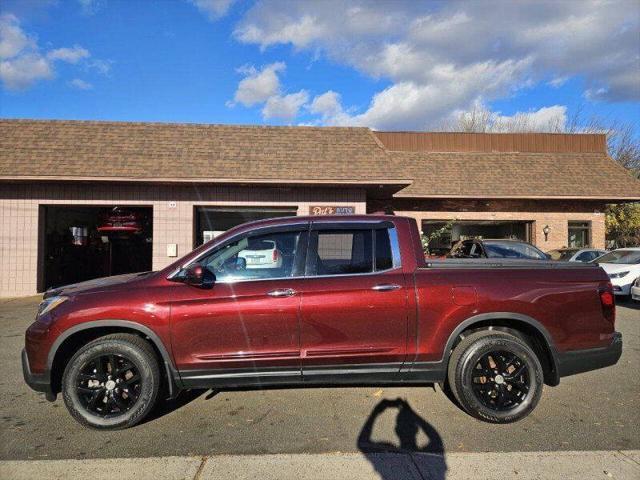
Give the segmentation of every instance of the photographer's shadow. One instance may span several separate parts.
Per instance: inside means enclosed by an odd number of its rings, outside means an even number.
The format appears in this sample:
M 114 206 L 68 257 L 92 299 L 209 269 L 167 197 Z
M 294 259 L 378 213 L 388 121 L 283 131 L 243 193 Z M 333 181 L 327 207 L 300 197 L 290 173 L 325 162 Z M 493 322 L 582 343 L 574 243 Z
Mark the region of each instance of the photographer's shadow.
M 395 400 L 382 400 L 372 411 L 360 432 L 357 445 L 361 452 L 365 455 L 382 479 L 389 479 L 400 480 L 404 478 L 413 478 L 408 471 L 403 472 L 407 464 L 402 457 L 379 455 L 383 453 L 402 454 L 407 455 L 416 454 L 430 454 L 413 456 L 413 464 L 423 472 L 428 471 L 428 478 L 444 480 L 447 470 L 442 439 L 434 427 L 417 414 L 405 400 L 399 398 Z M 397 409 L 395 431 L 400 444 L 372 440 L 372 433 L 375 422 L 387 409 Z M 418 438 L 421 431 L 427 436 L 427 443 L 422 446 L 418 444 Z

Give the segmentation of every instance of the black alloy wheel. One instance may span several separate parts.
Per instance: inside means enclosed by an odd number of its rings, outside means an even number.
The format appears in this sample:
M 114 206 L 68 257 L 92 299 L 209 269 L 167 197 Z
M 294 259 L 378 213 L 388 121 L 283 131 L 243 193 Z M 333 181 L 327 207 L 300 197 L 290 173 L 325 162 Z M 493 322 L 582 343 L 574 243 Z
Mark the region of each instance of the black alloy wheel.
M 96 415 L 108 418 L 124 414 L 134 406 L 140 395 L 141 389 L 141 379 L 138 367 L 128 358 L 122 355 L 114 354 L 96 356 L 88 361 L 80 370 L 77 376 L 77 393 L 81 404 L 90 412 Z
M 483 421 L 494 423 L 508 423 L 520 420 L 530 414 L 535 408 L 540 399 L 544 382 L 544 377 L 540 360 L 526 338 L 517 332 L 497 330 L 482 330 L 467 335 L 455 347 L 449 359 L 447 378 L 447 386 L 461 407 L 469 414 Z
M 530 380 L 528 366 L 516 355 L 506 351 L 498 351 L 485 353 L 478 361 L 472 371 L 472 379 L 473 391 L 482 404 L 488 408 L 498 411 L 507 411 L 516 407 L 524 401 L 529 391 Z
M 118 429 L 130 427 L 142 421 L 152 410 L 156 402 L 161 386 L 161 375 L 158 358 L 153 348 L 145 339 L 132 334 L 118 333 L 98 338 L 81 347 L 67 363 L 62 378 L 62 393 L 65 404 L 70 413 L 78 422 L 87 427 L 99 429 Z

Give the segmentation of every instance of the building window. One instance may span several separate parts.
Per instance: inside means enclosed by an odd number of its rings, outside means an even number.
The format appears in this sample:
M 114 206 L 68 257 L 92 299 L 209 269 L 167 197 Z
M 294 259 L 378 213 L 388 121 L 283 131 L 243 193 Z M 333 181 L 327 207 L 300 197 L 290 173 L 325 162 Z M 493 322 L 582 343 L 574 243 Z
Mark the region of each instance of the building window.
M 209 241 L 228 230 L 236 226 L 247 222 L 272 218 L 297 215 L 297 207 L 221 207 L 195 206 L 195 222 L 194 248 Z
M 578 221 L 569 221 L 568 224 L 568 247 L 580 248 L 589 246 L 590 242 L 590 222 Z

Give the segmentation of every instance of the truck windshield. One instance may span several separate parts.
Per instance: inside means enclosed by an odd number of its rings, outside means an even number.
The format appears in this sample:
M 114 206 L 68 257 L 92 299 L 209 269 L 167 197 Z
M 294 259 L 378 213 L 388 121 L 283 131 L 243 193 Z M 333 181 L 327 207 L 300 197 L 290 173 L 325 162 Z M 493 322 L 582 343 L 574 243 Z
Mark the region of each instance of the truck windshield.
M 616 250 L 596 259 L 594 262 L 598 263 L 623 264 L 640 264 L 640 251 L 634 250 Z

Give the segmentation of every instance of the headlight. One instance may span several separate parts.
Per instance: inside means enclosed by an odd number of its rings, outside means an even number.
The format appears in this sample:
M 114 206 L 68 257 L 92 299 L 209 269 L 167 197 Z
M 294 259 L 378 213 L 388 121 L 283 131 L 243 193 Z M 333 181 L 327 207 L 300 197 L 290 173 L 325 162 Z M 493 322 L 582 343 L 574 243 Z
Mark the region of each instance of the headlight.
M 42 301 L 39 306 L 38 312 L 37 316 L 42 316 L 51 311 L 64 302 L 68 300 L 68 297 L 64 296 L 52 296 Z
M 622 271 L 624 272 L 620 272 L 609 274 L 609 276 L 611 279 L 622 278 L 629 274 L 629 271 Z

